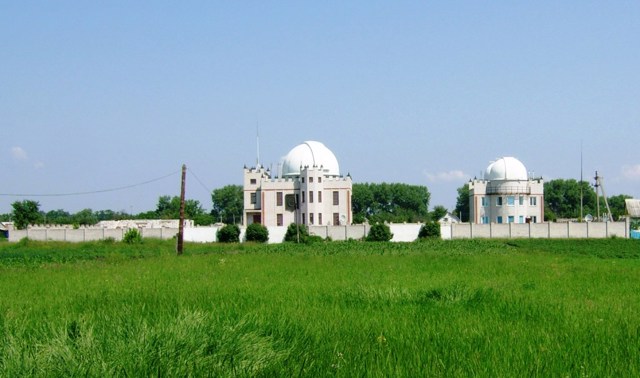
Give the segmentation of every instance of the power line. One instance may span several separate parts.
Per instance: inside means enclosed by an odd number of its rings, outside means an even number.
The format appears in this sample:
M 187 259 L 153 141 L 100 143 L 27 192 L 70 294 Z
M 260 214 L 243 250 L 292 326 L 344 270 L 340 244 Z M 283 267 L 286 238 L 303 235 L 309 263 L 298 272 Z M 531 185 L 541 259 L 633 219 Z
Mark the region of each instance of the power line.
M 207 193 L 211 194 L 212 192 L 198 177 L 194 172 L 192 169 L 188 168 L 188 171 L 205 190 Z
M 43 194 L 28 194 L 6 193 L 0 193 L 0 196 L 23 197 L 54 197 L 73 196 L 93 194 L 101 193 L 110 192 L 133 188 L 135 187 L 144 185 L 158 181 L 174 175 L 180 172 L 179 170 L 170 173 L 166 175 L 135 184 L 119 187 L 99 190 L 80 192 L 65 193 Z

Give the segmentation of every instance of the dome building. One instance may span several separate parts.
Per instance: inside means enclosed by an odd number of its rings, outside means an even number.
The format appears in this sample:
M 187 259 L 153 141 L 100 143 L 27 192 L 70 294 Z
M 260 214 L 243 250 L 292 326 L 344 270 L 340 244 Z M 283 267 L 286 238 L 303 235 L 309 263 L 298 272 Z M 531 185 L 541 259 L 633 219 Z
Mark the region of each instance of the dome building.
M 486 169 L 482 179 L 475 179 L 469 182 L 470 222 L 478 224 L 501 223 L 539 223 L 544 220 L 543 195 L 543 189 L 544 183 L 542 179 L 530 177 L 524 164 L 514 157 L 503 157 L 491 163 Z
M 273 178 L 270 171 L 260 166 L 244 169 L 244 224 L 260 223 L 266 226 L 287 226 L 292 223 L 310 225 L 341 225 L 350 224 L 352 218 L 351 203 L 352 181 L 350 176 L 341 176 L 338 161 L 333 152 L 320 142 L 314 141 L 305 141 L 290 150 L 279 165 L 280 172 Z

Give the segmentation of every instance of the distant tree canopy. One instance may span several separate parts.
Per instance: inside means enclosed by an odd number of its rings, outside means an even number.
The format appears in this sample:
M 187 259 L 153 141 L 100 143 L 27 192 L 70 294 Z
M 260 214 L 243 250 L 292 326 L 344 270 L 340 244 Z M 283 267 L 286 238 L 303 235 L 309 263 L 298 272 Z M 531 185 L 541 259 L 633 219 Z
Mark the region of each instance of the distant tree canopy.
M 242 218 L 244 202 L 243 199 L 243 187 L 239 185 L 228 185 L 221 188 L 213 190 L 212 195 L 212 205 L 213 203 L 211 214 L 215 221 L 220 221 L 228 224 L 241 222 Z
M 22 201 L 16 201 L 12 203 L 13 210 L 12 215 L 14 225 L 16 229 L 23 229 L 27 228 L 31 224 L 35 224 L 40 222 L 42 218 L 39 209 L 40 204 L 36 201 L 28 200 L 24 200 Z
M 444 206 L 438 205 L 436 207 L 435 205 L 430 215 L 431 220 L 436 222 L 443 217 L 448 213 L 448 211 Z
M 179 219 L 180 211 L 180 197 L 164 195 L 159 197 L 155 212 L 148 212 L 139 214 L 139 218 L 146 219 Z M 192 219 L 196 225 L 205 225 L 213 223 L 210 215 L 205 212 L 199 201 L 190 199 L 186 199 L 185 202 L 184 214 L 186 219 Z
M 354 216 L 354 223 L 362 223 L 367 219 L 370 223 L 387 222 L 417 222 L 427 220 L 429 215 L 428 208 L 430 198 L 430 194 L 426 186 L 411 185 L 399 183 L 383 183 L 379 184 L 371 183 L 364 183 L 362 184 L 353 184 L 352 195 L 352 208 Z
M 464 185 L 457 189 L 458 194 L 457 197 L 456 206 L 454 211 L 456 216 L 458 216 L 462 222 L 468 222 L 470 215 L 469 200 L 470 192 L 469 187 L 467 182 Z

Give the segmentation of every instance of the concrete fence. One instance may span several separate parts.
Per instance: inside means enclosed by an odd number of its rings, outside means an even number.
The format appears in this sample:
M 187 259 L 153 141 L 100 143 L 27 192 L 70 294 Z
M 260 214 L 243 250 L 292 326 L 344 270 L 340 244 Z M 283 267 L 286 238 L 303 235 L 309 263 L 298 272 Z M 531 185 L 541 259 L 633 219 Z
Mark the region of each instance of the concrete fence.
M 511 238 L 602 238 L 613 237 L 630 238 L 629 221 L 622 222 L 584 223 L 478 224 L 462 223 L 441 225 L 441 234 L 443 239 L 494 238 L 506 239 Z M 58 241 L 77 242 L 103 240 L 111 238 L 117 241 L 121 241 L 128 229 L 90 228 L 71 229 L 65 228 L 31 228 L 24 230 L 10 230 L 9 235 L 9 242 L 16 242 L 24 238 L 41 241 Z M 367 236 L 371 226 L 365 224 L 342 226 L 309 226 L 309 233 L 324 238 L 330 238 L 336 241 L 359 240 Z M 184 229 L 184 240 L 188 242 L 216 242 L 216 235 L 220 226 L 188 227 Z M 421 224 L 389 224 L 395 242 L 410 242 L 417 239 Z M 142 238 L 172 239 L 178 234 L 178 228 L 139 228 Z M 288 227 L 269 227 L 269 243 L 281 243 Z M 244 240 L 245 228 L 241 228 L 240 240 Z

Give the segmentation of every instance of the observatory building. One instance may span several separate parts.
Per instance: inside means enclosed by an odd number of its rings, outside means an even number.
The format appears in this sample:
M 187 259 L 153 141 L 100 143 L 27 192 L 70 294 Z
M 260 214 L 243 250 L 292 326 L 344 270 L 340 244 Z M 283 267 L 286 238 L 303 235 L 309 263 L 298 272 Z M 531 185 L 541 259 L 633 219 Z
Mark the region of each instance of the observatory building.
M 352 181 L 350 176 L 341 176 L 338 162 L 334 154 L 322 142 L 306 141 L 293 148 L 282 160 L 279 166 L 279 173 L 272 177 L 271 172 L 258 164 L 255 168 L 244 168 L 244 224 L 260 223 L 266 226 L 286 226 L 292 223 L 311 225 L 347 225 L 352 223 L 351 197 L 352 189 Z
M 475 179 L 469 182 L 470 222 L 478 224 L 501 223 L 541 223 L 544 219 L 544 197 L 543 192 L 544 184 L 542 178 L 536 178 L 530 177 L 523 163 L 513 157 L 503 157 L 490 164 L 487 168 L 482 179 Z

